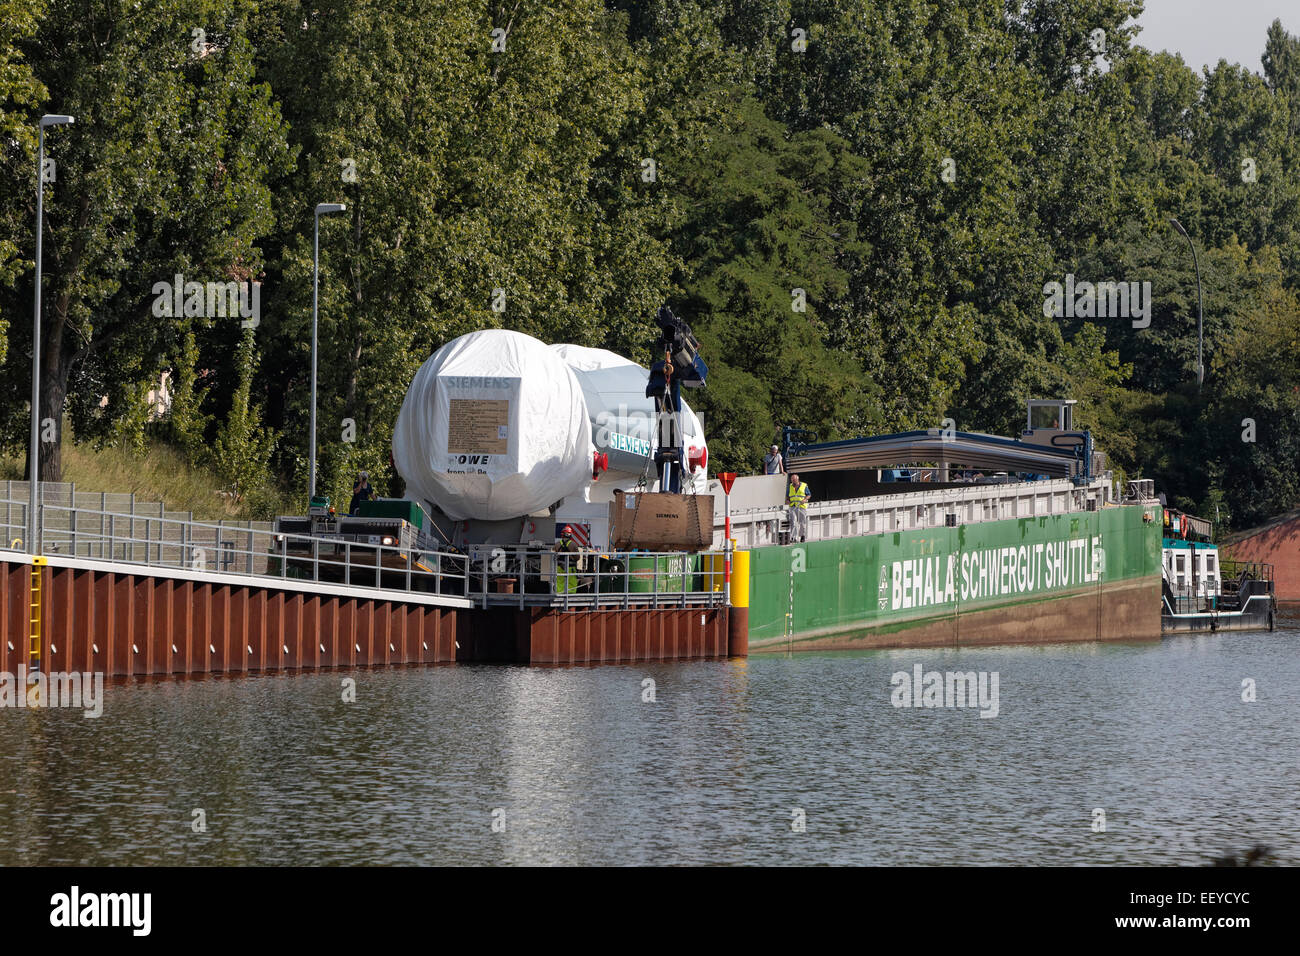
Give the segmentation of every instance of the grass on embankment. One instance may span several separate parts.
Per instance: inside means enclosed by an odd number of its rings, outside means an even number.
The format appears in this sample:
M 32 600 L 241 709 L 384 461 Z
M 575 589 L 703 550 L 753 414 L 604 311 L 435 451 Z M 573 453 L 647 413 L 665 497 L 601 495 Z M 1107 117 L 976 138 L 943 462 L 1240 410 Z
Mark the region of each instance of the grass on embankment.
M 235 501 L 223 494 L 224 485 L 210 469 L 191 464 L 180 450 L 157 440 L 148 444 L 142 454 L 115 446 L 97 450 L 88 445 L 79 446 L 65 440 L 62 451 L 63 481 L 75 483 L 77 492 L 102 492 L 135 493 L 140 501 L 163 501 L 167 511 L 192 511 L 196 519 L 271 520 L 276 514 L 292 514 L 299 510 L 290 496 L 276 488 L 251 500 Z M 0 480 L 23 480 L 25 455 L 0 457 Z

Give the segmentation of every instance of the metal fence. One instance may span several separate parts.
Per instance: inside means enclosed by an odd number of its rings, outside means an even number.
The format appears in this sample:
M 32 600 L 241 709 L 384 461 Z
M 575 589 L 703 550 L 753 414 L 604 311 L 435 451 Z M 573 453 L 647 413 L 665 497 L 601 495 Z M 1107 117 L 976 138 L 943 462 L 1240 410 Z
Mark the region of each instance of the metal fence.
M 68 553 L 54 550 L 67 545 L 73 537 L 84 537 L 94 527 L 101 539 L 144 542 L 159 537 L 163 543 L 183 543 L 186 525 L 194 529 L 189 541 L 216 550 L 222 542 L 244 541 L 250 549 L 252 532 L 270 532 L 273 526 L 268 522 L 223 519 L 208 523 L 194 521 L 192 512 L 166 511 L 162 502 L 140 500 L 134 493 L 78 492 L 75 483 L 42 482 L 40 486 L 39 536 L 52 544 L 49 553 Z M 5 481 L 0 489 L 0 511 L 7 529 L 3 545 L 24 550 L 29 494 L 27 481 Z M 82 551 L 83 556 L 109 559 L 107 553 L 88 554 Z M 137 560 L 136 553 L 129 551 L 126 560 Z M 148 559 L 141 547 L 138 560 Z
M 1193 595 L 1189 596 L 1179 596 L 1165 593 L 1163 597 L 1164 602 L 1172 614 L 1179 615 L 1194 614 L 1214 609 L 1211 601 Z
M 601 552 L 595 551 L 565 552 L 518 546 L 479 545 L 466 556 L 471 576 L 469 597 L 482 598 L 484 605 L 549 606 L 565 609 L 602 608 L 714 606 L 724 604 L 724 552 Z
M 1110 480 L 1101 477 L 1082 487 L 1067 479 L 988 484 L 955 485 L 928 490 L 925 483 L 886 483 L 868 497 L 814 501 L 806 508 L 808 541 L 830 540 L 910 530 L 934 529 L 1005 519 L 1088 512 L 1106 505 L 1110 499 Z M 741 549 L 789 543 L 789 506 L 773 504 L 754 508 L 733 508 L 731 513 L 733 536 Z M 721 528 L 715 529 L 715 541 L 722 538 Z
M 198 522 L 163 511 L 157 502 L 147 512 L 134 501 L 128 513 L 47 502 L 41 506 L 39 541 L 42 554 L 217 574 L 237 574 L 467 598 L 488 606 L 539 606 L 573 608 L 713 606 L 722 603 L 722 554 L 673 552 L 572 553 L 517 546 L 479 546 L 466 553 L 406 549 L 371 539 L 366 542 L 275 532 L 269 523 Z M 27 501 L 0 499 L 0 516 L 4 516 L 3 547 L 25 552 Z M 62 501 L 78 501 L 73 492 Z
M 1273 566 L 1267 563 L 1225 560 L 1219 560 L 1219 575 L 1211 574 L 1182 585 L 1171 579 L 1169 569 L 1163 569 L 1163 599 L 1172 614 L 1195 614 L 1214 610 L 1239 611 L 1256 599 L 1271 601 L 1273 590 Z M 1198 593 L 1203 588 L 1207 594 Z

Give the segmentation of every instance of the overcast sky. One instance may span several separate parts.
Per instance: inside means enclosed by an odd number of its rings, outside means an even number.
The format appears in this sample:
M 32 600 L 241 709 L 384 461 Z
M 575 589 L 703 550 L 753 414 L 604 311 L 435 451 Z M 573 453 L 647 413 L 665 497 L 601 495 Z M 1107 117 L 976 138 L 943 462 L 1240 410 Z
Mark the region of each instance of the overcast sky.
M 1203 65 L 1213 66 L 1221 58 L 1240 64 L 1258 73 L 1262 71 L 1260 59 L 1263 52 L 1267 29 L 1274 19 L 1281 19 L 1284 27 L 1292 34 L 1300 33 L 1300 0 L 1145 0 L 1145 11 L 1137 22 L 1142 28 L 1136 39 L 1137 43 L 1154 51 L 1166 50 L 1181 54 L 1188 65 L 1199 73 Z

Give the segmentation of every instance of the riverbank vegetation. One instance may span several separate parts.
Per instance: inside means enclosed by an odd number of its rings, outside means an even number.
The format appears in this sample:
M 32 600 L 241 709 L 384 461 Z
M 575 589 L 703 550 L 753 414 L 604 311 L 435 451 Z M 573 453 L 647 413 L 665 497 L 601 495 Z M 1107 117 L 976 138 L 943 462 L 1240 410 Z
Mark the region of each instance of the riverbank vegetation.
M 381 0 L 163 0 L 150 4 L 0 0 L 0 358 L 0 443 L 21 457 L 29 414 L 37 117 L 48 111 L 77 117 L 47 134 L 42 415 L 69 432 L 43 445 L 43 475 L 64 478 L 63 447 L 116 448 L 166 442 L 236 495 L 306 495 L 314 205 L 347 204 L 320 222 L 320 457 L 323 488 L 343 498 L 358 467 L 386 482 L 392 426 L 413 371 L 442 343 L 474 328 L 509 327 L 544 339 L 606 347 L 648 363 L 655 308 L 666 301 L 698 331 L 712 375 L 699 399 L 716 466 L 752 470 L 783 424 L 814 430 L 823 441 L 883 430 L 941 426 L 1014 435 L 1027 398 L 1068 396 L 1123 474 L 1154 478 L 1173 504 L 1240 528 L 1300 503 L 1300 40 L 1277 22 L 1260 39 L 1260 62 L 1197 67 L 1140 45 L 1137 0 L 883 0 L 869 4 L 836 0 L 562 0 L 544 5 L 456 0 L 420 6 Z M 1149 287 L 1143 315 L 1045 315 L 1045 285 L 1067 282 Z M 218 315 L 186 283 L 260 282 L 256 316 Z M 1179 219 L 1197 248 L 1204 301 L 1205 382 L 1197 387 L 1197 278 L 1190 249 L 1169 220 Z M 153 417 L 147 394 L 167 375 L 170 411 Z

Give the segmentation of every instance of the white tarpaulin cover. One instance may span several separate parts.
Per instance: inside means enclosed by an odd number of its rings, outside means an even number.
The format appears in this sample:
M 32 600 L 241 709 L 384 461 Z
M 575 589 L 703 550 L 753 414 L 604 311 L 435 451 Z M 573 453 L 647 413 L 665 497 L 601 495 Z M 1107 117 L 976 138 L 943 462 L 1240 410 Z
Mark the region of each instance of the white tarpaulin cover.
M 654 401 L 644 395 L 649 376 L 648 370 L 611 351 L 566 344 L 550 346 L 575 373 L 583 391 L 591 421 L 596 449 L 609 454 L 609 480 L 616 483 L 626 476 L 636 478 L 645 473 L 647 461 L 651 453 L 656 423 Z M 705 448 L 706 443 L 701 423 L 683 400 L 683 428 L 686 448 Z M 651 465 L 647 478 L 653 485 L 657 470 Z
M 583 392 L 573 372 L 557 353 L 533 337 L 506 330 L 484 330 L 459 337 L 439 349 L 418 371 L 406 395 L 393 435 L 394 464 L 408 484 L 408 493 L 429 499 L 453 519 L 504 520 L 539 511 L 584 487 L 591 479 L 593 449 L 589 416 Z

